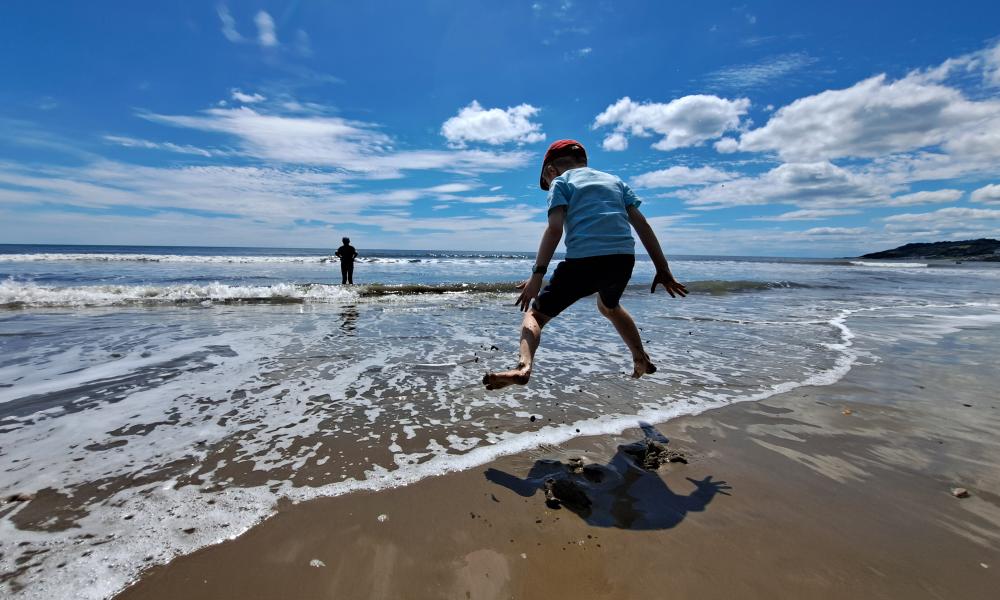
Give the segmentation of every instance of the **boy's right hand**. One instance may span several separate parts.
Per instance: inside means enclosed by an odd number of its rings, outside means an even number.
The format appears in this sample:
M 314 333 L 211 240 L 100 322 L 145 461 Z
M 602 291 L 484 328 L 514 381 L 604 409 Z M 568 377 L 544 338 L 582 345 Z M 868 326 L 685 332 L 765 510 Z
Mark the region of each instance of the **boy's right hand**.
M 657 271 L 651 286 L 651 293 L 655 293 L 656 285 L 662 285 L 671 297 L 678 295 L 682 297 L 686 297 L 688 291 L 684 285 L 676 281 L 673 276 L 669 271 L 665 272 Z

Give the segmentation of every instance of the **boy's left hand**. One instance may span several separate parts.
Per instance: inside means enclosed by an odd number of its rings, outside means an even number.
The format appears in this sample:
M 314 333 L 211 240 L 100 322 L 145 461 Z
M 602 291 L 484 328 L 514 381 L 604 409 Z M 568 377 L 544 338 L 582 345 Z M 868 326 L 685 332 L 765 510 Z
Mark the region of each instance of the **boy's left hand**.
M 684 285 L 676 281 L 673 276 L 669 271 L 665 272 L 657 271 L 650 289 L 650 293 L 655 293 L 657 285 L 662 285 L 667 292 L 672 298 L 678 295 L 682 297 L 686 297 L 688 290 Z
M 527 312 L 531 305 L 531 303 L 540 291 L 543 280 L 542 275 L 533 275 L 533 276 L 517 285 L 517 289 L 523 290 L 513 305 L 519 305 L 521 312 Z

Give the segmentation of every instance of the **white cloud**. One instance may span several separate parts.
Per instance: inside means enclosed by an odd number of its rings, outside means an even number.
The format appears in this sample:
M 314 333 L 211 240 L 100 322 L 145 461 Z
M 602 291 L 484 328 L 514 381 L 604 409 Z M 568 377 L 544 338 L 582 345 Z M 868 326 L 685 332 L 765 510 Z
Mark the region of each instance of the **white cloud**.
M 955 239 L 989 236 L 993 238 L 1000 227 L 1000 209 L 987 209 L 956 207 L 949 207 L 926 213 L 909 213 L 889 216 L 882 219 L 886 224 L 886 229 L 891 232 L 919 235 L 926 237 L 944 237 Z
M 235 136 L 246 154 L 264 160 L 300 165 L 324 166 L 338 168 L 376 178 L 398 178 L 404 170 L 440 169 L 460 173 L 476 173 L 501 171 L 526 165 L 529 155 L 525 152 L 491 152 L 476 150 L 445 151 L 433 150 L 395 150 L 393 139 L 368 123 L 318 115 L 285 115 L 260 112 L 245 106 L 237 108 L 211 108 L 196 116 L 147 114 L 140 115 L 154 122 Z
M 225 5 L 219 5 L 217 8 L 218 15 L 222 24 L 222 34 L 231 42 L 241 42 L 245 39 L 235 28 L 235 21 L 228 9 Z
M 725 137 L 715 142 L 714 147 L 718 153 L 730 153 L 738 151 L 739 147 L 739 142 L 735 138 Z
M 642 174 L 632 179 L 633 185 L 640 188 L 670 188 L 704 184 L 730 180 L 737 176 L 732 173 L 728 173 L 712 167 L 691 168 L 684 166 L 675 166 Z
M 466 203 L 473 204 L 489 204 L 508 201 L 513 199 L 509 196 L 503 195 L 495 195 L 493 196 L 461 196 L 452 198 L 452 199 Z
M 258 42 L 261 46 L 268 47 L 273 47 L 278 45 L 274 20 L 267 12 L 262 10 L 257 13 L 254 20 L 258 30 Z
M 502 189 L 502 186 L 498 185 L 497 186 L 493 186 L 488 189 L 492 192 L 500 191 L 498 190 Z
M 327 220 L 379 226 L 385 219 L 395 230 L 418 229 L 428 223 L 405 212 L 406 208 L 419 199 L 455 201 L 471 204 L 497 204 L 513 200 L 507 196 L 460 196 L 454 194 L 473 190 L 476 185 L 455 183 L 422 188 L 402 188 L 360 191 L 343 185 L 344 174 L 317 169 L 207 166 L 191 167 L 151 167 L 105 161 L 77 168 L 52 168 L 40 170 L 0 163 L 0 205 L 63 206 L 68 205 L 95 210 L 111 210 L 122 207 L 166 212 L 197 211 L 213 218 L 220 216 L 287 227 L 298 221 Z M 443 224 L 434 222 L 434 227 L 440 229 Z
M 622 133 L 615 132 L 605 137 L 602 143 L 603 150 L 612 151 L 623 151 L 627 149 L 628 145 L 628 138 Z
M 181 145 L 168 142 L 155 142 L 147 140 L 121 136 L 105 135 L 104 140 L 126 147 L 163 150 L 179 153 L 195 155 L 206 157 L 219 156 L 227 154 L 225 151 L 209 150 L 190 145 Z
M 885 204 L 891 206 L 905 206 L 951 202 L 958 200 L 963 194 L 962 190 L 948 189 L 931 191 L 922 191 L 894 197 L 888 200 Z
M 913 73 L 930 81 L 944 81 L 955 74 L 962 75 L 979 71 L 982 75 L 983 83 L 990 86 L 1000 86 L 1000 42 L 993 46 L 944 61 L 940 66 Z
M 760 61 L 723 68 L 715 71 L 706 76 L 706 81 L 710 84 L 727 88 L 741 89 L 757 87 L 777 79 L 786 77 L 791 73 L 804 68 L 815 63 L 819 60 L 802 52 L 797 52 L 770 57 Z
M 997 154 L 1000 149 L 1000 102 L 994 100 L 970 101 L 957 89 L 929 81 L 918 73 L 896 81 L 888 81 L 885 75 L 878 75 L 841 90 L 830 90 L 800 99 L 778 110 L 764 126 L 744 133 L 739 140 L 739 150 L 775 152 L 784 159 L 813 160 L 859 157 L 869 158 L 939 146 L 965 153 L 988 151 Z
M 261 102 L 267 98 L 257 93 L 248 94 L 243 92 L 237 88 L 233 88 L 231 91 L 231 96 L 233 100 L 246 104 L 251 104 Z
M 1000 209 L 987 209 L 956 207 L 949 207 L 926 213 L 908 213 L 889 216 L 882 219 L 887 222 L 926 222 L 938 220 L 942 218 L 987 219 L 996 219 L 1000 218 Z
M 498 217 L 506 220 L 509 222 L 524 222 L 533 220 L 535 216 L 542 214 L 546 211 L 542 208 L 521 204 L 512 207 L 502 208 L 493 208 L 485 209 L 485 213 L 493 217 Z
M 992 176 L 1000 166 L 1000 155 L 994 157 L 987 153 L 975 155 L 964 155 L 942 152 L 913 152 L 877 158 L 868 164 L 858 168 L 885 181 L 906 184 L 917 182 L 955 179 L 962 178 L 971 179 L 986 176 Z
M 36 170 L 0 165 L 0 182 L 18 186 L 18 191 L 0 200 L 19 198 L 22 202 L 59 204 L 98 209 L 119 207 L 159 209 L 184 209 L 236 215 L 263 219 L 284 218 L 308 218 L 309 214 L 318 214 L 317 203 L 331 200 L 335 197 L 332 186 L 345 180 L 342 174 L 309 169 L 279 169 L 259 167 L 197 166 L 160 168 L 104 161 L 77 168 L 56 168 Z M 341 207 L 354 211 L 364 205 L 332 204 L 333 208 Z
M 1000 86 L 1000 43 L 999 43 L 984 52 L 984 61 L 985 65 L 984 72 L 984 77 L 991 85 Z
M 523 104 L 505 109 L 497 108 L 485 109 L 474 99 L 469 105 L 461 109 L 457 115 L 448 119 L 441 127 L 441 133 L 453 146 L 463 147 L 470 142 L 481 142 L 493 145 L 497 145 L 514 142 L 521 144 L 538 142 L 546 139 L 540 125 L 529 120 L 538 113 L 539 109 L 528 104 Z
M 744 177 L 694 190 L 684 190 L 674 193 L 689 205 L 706 209 L 753 205 L 782 204 L 792 204 L 811 209 L 828 208 L 847 208 L 884 203 L 898 187 L 878 177 L 845 169 L 827 161 L 810 163 L 786 163 L 755 177 Z
M 610 126 L 615 128 L 605 140 L 605 149 L 624 149 L 624 136 L 647 137 L 659 134 L 662 138 L 652 145 L 654 149 L 668 150 L 699 145 L 739 127 L 740 119 L 748 110 L 751 102 L 745 98 L 729 100 L 710 95 L 688 95 L 668 103 L 644 102 L 634 102 L 628 97 L 622 98 L 599 114 L 592 125 L 593 129 Z
M 831 217 L 857 214 L 862 211 L 854 209 L 801 209 L 780 214 L 775 216 L 757 217 L 753 217 L 747 220 L 762 221 L 773 221 L 777 222 L 796 221 L 821 220 Z
M 987 204 L 1000 204 L 1000 185 L 996 184 L 990 184 L 974 190 L 971 195 L 971 201 Z
M 470 184 L 462 183 L 450 183 L 436 186 L 426 189 L 430 192 L 437 193 L 457 193 L 469 191 L 477 187 Z
M 853 237 L 866 233 L 868 229 L 862 228 L 825 227 L 818 227 L 805 230 L 802 233 L 807 236 L 821 236 L 826 237 L 830 236 Z

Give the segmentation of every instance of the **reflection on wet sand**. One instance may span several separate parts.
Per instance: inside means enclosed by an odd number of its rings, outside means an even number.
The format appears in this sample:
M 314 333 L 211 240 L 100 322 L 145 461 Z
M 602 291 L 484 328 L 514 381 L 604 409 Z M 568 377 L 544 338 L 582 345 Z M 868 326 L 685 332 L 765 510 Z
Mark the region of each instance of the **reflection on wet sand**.
M 357 326 L 357 320 L 359 316 L 359 312 L 356 305 L 345 305 L 340 315 L 342 320 L 340 327 L 347 335 L 352 335 Z

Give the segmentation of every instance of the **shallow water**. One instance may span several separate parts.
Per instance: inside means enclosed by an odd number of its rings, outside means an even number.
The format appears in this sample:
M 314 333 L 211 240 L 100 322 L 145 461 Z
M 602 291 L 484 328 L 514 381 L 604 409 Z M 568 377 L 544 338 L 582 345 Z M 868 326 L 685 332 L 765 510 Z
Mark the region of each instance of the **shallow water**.
M 104 597 L 121 588 L 143 568 L 238 534 L 273 512 L 275 503 L 404 484 L 424 477 L 483 464 L 494 457 L 582 435 L 621 431 L 639 419 L 656 422 L 733 402 L 764 398 L 801 385 L 824 385 L 838 380 L 858 361 L 877 361 L 880 342 L 903 339 L 929 346 L 951 330 L 1000 325 L 1000 269 L 982 265 L 889 266 L 866 262 L 692 257 L 673 260 L 674 272 L 696 292 L 684 300 L 648 294 L 652 265 L 641 260 L 622 303 L 634 314 L 659 371 L 648 379 L 630 380 L 627 350 L 587 298 L 547 326 L 531 386 L 487 393 L 478 382 L 484 372 L 515 363 L 519 315 L 506 285 L 530 271 L 531 256 L 481 253 L 371 252 L 357 267 L 355 280 L 371 282 L 348 289 L 335 284 L 340 270 L 320 252 L 233 249 L 195 254 L 189 249 L 4 248 L 0 261 L 0 415 L 0 494 L 34 493 L 34 500 L 0 505 L 0 590 L 16 597 Z

